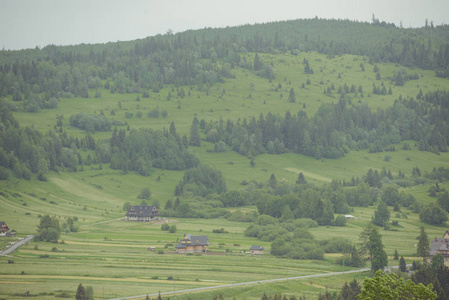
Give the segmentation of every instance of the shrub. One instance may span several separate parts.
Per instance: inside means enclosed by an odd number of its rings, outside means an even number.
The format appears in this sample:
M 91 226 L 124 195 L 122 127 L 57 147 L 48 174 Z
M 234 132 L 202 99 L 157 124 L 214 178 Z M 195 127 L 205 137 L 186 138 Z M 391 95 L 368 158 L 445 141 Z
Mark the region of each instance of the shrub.
M 166 222 L 165 224 L 162 224 L 161 229 L 163 231 L 169 231 L 170 227 L 170 224 L 169 226 Z
M 169 229 L 170 234 L 171 233 L 175 233 L 177 230 L 177 226 L 175 225 L 171 225 Z

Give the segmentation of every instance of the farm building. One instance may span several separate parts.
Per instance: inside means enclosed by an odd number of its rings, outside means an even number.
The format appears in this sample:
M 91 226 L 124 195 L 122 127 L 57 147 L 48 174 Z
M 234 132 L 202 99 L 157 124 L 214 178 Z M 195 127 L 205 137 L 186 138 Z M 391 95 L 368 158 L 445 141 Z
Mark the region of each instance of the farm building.
M 252 245 L 250 249 L 251 253 L 251 254 L 260 255 L 258 254 L 263 254 L 264 252 L 264 247 L 260 245 Z
M 438 238 L 436 237 L 432 240 L 428 258 L 427 259 L 427 260 L 429 264 L 432 258 L 432 257 L 438 254 L 442 255 L 444 259 L 444 262 L 445 266 L 449 267 L 449 230 L 447 231 L 446 231 L 442 238 Z
M 189 234 L 184 234 L 184 238 L 175 246 L 176 252 L 177 253 L 197 253 L 208 252 L 209 250 L 209 246 L 210 244 L 208 236 L 193 236 Z
M 1 221 L 0 222 L 0 236 L 4 236 L 8 233 L 9 229 L 9 228 L 6 224 L 5 222 Z
M 160 215 L 159 211 L 158 210 L 155 206 L 131 206 L 126 214 L 127 220 L 130 221 L 142 221 L 146 222 L 151 221 L 157 219 L 159 219 Z

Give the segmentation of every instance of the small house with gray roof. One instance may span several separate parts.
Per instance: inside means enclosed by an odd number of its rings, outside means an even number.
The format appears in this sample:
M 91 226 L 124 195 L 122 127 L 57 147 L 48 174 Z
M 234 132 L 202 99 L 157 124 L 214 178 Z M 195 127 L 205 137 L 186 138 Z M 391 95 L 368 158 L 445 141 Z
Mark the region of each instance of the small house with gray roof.
M 158 219 L 160 218 L 160 214 L 158 210 L 155 206 L 131 206 L 126 214 L 127 220 L 130 221 L 138 221 L 147 222 Z
M 447 230 L 441 239 L 436 237 L 432 240 L 428 257 L 427 256 L 427 260 L 430 264 L 430 262 L 433 256 L 440 254 L 444 259 L 444 265 L 448 267 L 449 267 L 449 230 Z
M 251 254 L 259 255 L 264 253 L 264 247 L 260 245 L 252 245 L 250 249 Z
M 208 252 L 209 250 L 209 246 L 210 244 L 208 236 L 195 236 L 188 234 L 184 234 L 184 238 L 181 240 L 179 242 L 175 247 L 176 251 L 176 253 L 201 253 Z

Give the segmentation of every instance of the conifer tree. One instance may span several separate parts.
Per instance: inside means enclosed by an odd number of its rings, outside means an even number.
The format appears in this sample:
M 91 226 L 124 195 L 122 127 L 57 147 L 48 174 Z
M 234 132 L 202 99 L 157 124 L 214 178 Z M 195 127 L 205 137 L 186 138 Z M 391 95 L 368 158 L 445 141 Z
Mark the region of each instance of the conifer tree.
M 288 100 L 289 100 L 290 103 L 295 103 L 296 101 L 295 93 L 294 92 L 293 88 L 291 88 Z
M 424 227 L 421 227 L 421 231 L 419 236 L 416 238 L 418 239 L 417 252 L 418 256 L 422 257 L 423 260 L 426 260 L 427 257 L 430 249 L 430 242 L 426 232 L 425 231 Z
M 76 300 L 86 300 L 86 295 L 84 287 L 83 288 L 82 284 L 79 284 L 79 285 L 76 292 Z
M 406 270 L 406 264 L 405 260 L 403 256 L 402 255 L 399 261 L 399 269 L 401 272 L 405 272 Z

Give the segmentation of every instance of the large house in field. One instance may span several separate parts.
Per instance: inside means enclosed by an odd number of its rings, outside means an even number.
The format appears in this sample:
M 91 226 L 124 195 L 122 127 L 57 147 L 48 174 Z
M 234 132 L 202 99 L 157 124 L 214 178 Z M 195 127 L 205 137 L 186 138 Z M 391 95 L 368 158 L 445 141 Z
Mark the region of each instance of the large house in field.
M 189 234 L 184 234 L 184 238 L 175 246 L 176 252 L 177 253 L 199 253 L 208 252 L 209 250 L 209 246 L 210 244 L 208 236 L 193 236 Z
M 160 214 L 158 210 L 155 206 L 131 206 L 126 214 L 127 220 L 130 221 L 140 221 L 147 222 L 158 219 L 160 218 Z
M 8 234 L 9 228 L 8 226 L 7 226 L 5 222 L 1 221 L 0 222 L 0 236 L 6 236 L 7 232 Z
M 447 230 L 441 239 L 436 237 L 432 240 L 428 258 L 427 257 L 427 261 L 430 263 L 432 257 L 438 254 L 442 255 L 444 259 L 444 265 L 448 267 L 449 267 L 449 230 Z

